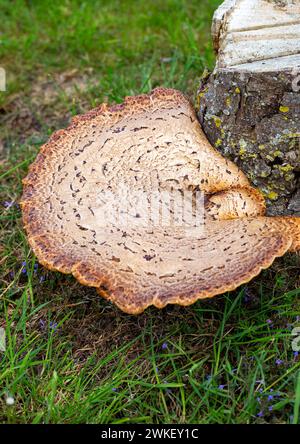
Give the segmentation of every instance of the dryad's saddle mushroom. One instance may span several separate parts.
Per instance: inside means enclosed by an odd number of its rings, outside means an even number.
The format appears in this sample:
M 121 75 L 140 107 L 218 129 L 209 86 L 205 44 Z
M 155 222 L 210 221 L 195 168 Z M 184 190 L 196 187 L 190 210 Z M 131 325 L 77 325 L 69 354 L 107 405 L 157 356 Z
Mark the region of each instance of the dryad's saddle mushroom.
M 260 193 L 251 187 L 245 175 L 232 163 L 224 158 L 211 147 L 203 133 L 190 103 L 180 92 L 168 89 L 156 89 L 151 94 L 126 98 L 123 104 L 110 107 L 104 105 L 84 115 L 75 118 L 67 129 L 56 132 L 42 148 L 25 179 L 22 201 L 23 221 L 30 244 L 39 261 L 49 269 L 73 274 L 82 284 L 95 287 L 101 295 L 111 300 L 125 312 L 138 314 L 151 305 L 161 308 L 170 303 L 184 305 L 234 289 L 253 278 L 263 269 L 271 265 L 275 258 L 300 248 L 300 218 L 273 218 L 265 216 L 264 200 Z

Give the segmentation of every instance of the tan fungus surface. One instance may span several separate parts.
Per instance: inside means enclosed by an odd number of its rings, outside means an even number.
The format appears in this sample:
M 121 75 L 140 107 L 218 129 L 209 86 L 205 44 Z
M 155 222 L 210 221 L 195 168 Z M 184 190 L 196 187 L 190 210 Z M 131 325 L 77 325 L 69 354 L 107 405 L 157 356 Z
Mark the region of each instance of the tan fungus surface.
M 289 249 L 294 251 L 300 248 L 300 224 L 297 218 L 264 218 L 265 207 L 261 194 L 252 188 L 244 174 L 231 162 L 225 159 L 211 147 L 201 129 L 192 107 L 186 98 L 178 91 L 159 88 L 148 95 L 126 98 L 123 104 L 110 107 L 103 105 L 87 114 L 75 118 L 67 129 L 59 131 L 42 147 L 25 180 L 22 201 L 23 221 L 29 242 L 39 261 L 50 269 L 73 274 L 82 284 L 97 287 L 100 294 L 114 302 L 125 312 L 138 314 L 151 304 L 160 308 L 170 303 L 188 305 L 201 298 L 210 297 L 234 289 L 251 279 Z M 187 191 L 200 192 L 205 193 L 205 214 L 199 226 L 185 219 L 184 226 L 173 224 L 159 226 L 152 221 L 145 226 L 139 223 L 140 216 L 133 205 L 129 208 L 126 225 L 104 220 L 103 196 L 109 194 L 116 196 L 122 188 L 150 193 L 156 190 L 183 193 Z

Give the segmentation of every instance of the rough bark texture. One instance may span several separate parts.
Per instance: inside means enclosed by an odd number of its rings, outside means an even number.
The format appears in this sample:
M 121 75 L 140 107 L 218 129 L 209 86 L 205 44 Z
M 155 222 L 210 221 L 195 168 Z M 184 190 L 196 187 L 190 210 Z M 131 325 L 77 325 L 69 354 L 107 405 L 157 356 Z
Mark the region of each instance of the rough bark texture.
M 255 186 L 259 187 L 268 200 L 270 214 L 300 214 L 300 202 L 299 189 L 300 167 L 299 133 L 300 125 L 300 95 L 291 91 L 292 73 L 245 73 L 241 75 L 240 71 L 224 70 L 219 70 L 210 76 L 209 81 L 203 85 L 198 95 L 199 99 L 199 117 L 205 133 L 212 144 L 224 154 L 236 162 L 243 170 Z
M 242 1 L 248 8 L 252 0 L 227 0 L 216 14 L 213 26 L 214 45 L 218 53 L 216 68 L 212 74 L 202 80 L 197 97 L 198 117 L 209 140 L 221 153 L 230 158 L 240 166 L 255 186 L 260 188 L 267 200 L 269 214 L 293 214 L 300 215 L 300 62 L 297 39 L 292 36 L 283 35 L 281 40 L 281 29 L 285 29 L 286 17 L 284 22 L 278 24 L 279 34 L 276 34 L 276 25 L 269 23 L 271 17 L 266 17 L 267 24 L 263 26 L 261 15 L 259 28 L 261 36 L 251 34 L 255 28 L 255 8 L 252 12 L 251 23 L 246 23 L 247 17 L 242 16 L 240 29 L 236 30 L 232 24 L 238 20 L 234 16 L 236 5 L 242 10 Z M 244 50 L 253 57 L 240 63 L 225 65 L 231 57 L 244 59 L 240 50 L 246 40 L 249 45 L 257 45 L 258 51 Z M 289 1 L 279 9 L 278 2 L 260 1 L 264 8 L 275 8 L 273 16 L 278 13 L 279 21 L 282 10 L 286 15 Z M 274 55 L 274 45 L 278 45 L 279 57 L 265 59 L 266 47 L 269 43 Z M 286 38 L 291 38 L 293 50 L 291 54 L 282 55 L 282 42 L 286 44 Z M 298 29 L 297 17 L 293 15 L 293 25 Z M 259 48 L 263 48 L 260 57 Z M 261 45 L 256 39 L 261 39 Z M 235 52 L 235 46 L 240 49 Z

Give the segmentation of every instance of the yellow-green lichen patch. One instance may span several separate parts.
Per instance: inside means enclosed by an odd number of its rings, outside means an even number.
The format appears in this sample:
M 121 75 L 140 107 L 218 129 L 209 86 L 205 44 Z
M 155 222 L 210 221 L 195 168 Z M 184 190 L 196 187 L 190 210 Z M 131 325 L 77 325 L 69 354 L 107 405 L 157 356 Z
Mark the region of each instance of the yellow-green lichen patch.
M 220 128 L 222 121 L 220 118 L 221 117 L 215 116 L 213 116 L 213 119 L 216 127 L 219 128 Z
M 284 172 L 285 173 L 289 172 L 295 169 L 294 168 L 292 165 L 288 164 L 286 165 L 280 165 L 279 167 L 280 171 Z
M 289 107 L 285 106 L 280 106 L 279 111 L 283 113 L 285 113 L 289 112 Z
M 300 138 L 300 133 L 289 133 L 284 135 L 283 136 L 283 137 L 288 138 L 295 139 L 293 138 L 297 139 Z
M 274 192 L 276 191 L 272 191 L 268 193 L 266 197 L 271 200 L 277 200 L 278 198 L 278 193 Z
M 294 174 L 290 173 L 284 175 L 284 179 L 288 182 L 290 182 L 295 179 L 295 178 Z
M 260 177 L 265 178 L 269 176 L 270 174 L 270 172 L 266 171 L 261 171 L 259 175 Z
M 270 161 L 271 162 L 275 161 L 274 160 L 274 159 L 271 155 L 267 154 L 269 155 L 266 155 L 266 159 Z

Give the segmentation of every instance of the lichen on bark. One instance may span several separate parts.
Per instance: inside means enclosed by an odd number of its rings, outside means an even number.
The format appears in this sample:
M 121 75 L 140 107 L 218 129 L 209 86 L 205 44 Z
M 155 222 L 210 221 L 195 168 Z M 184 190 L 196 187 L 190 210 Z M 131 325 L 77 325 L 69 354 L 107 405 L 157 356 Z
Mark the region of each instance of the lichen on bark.
M 230 158 L 238 164 L 248 176 L 255 186 L 261 190 L 267 199 L 269 214 L 300 214 L 299 190 L 300 168 L 300 93 L 293 91 L 293 82 L 294 76 L 292 72 L 243 72 L 226 69 L 219 69 L 202 81 L 197 97 L 198 117 L 209 140 L 221 153 Z

